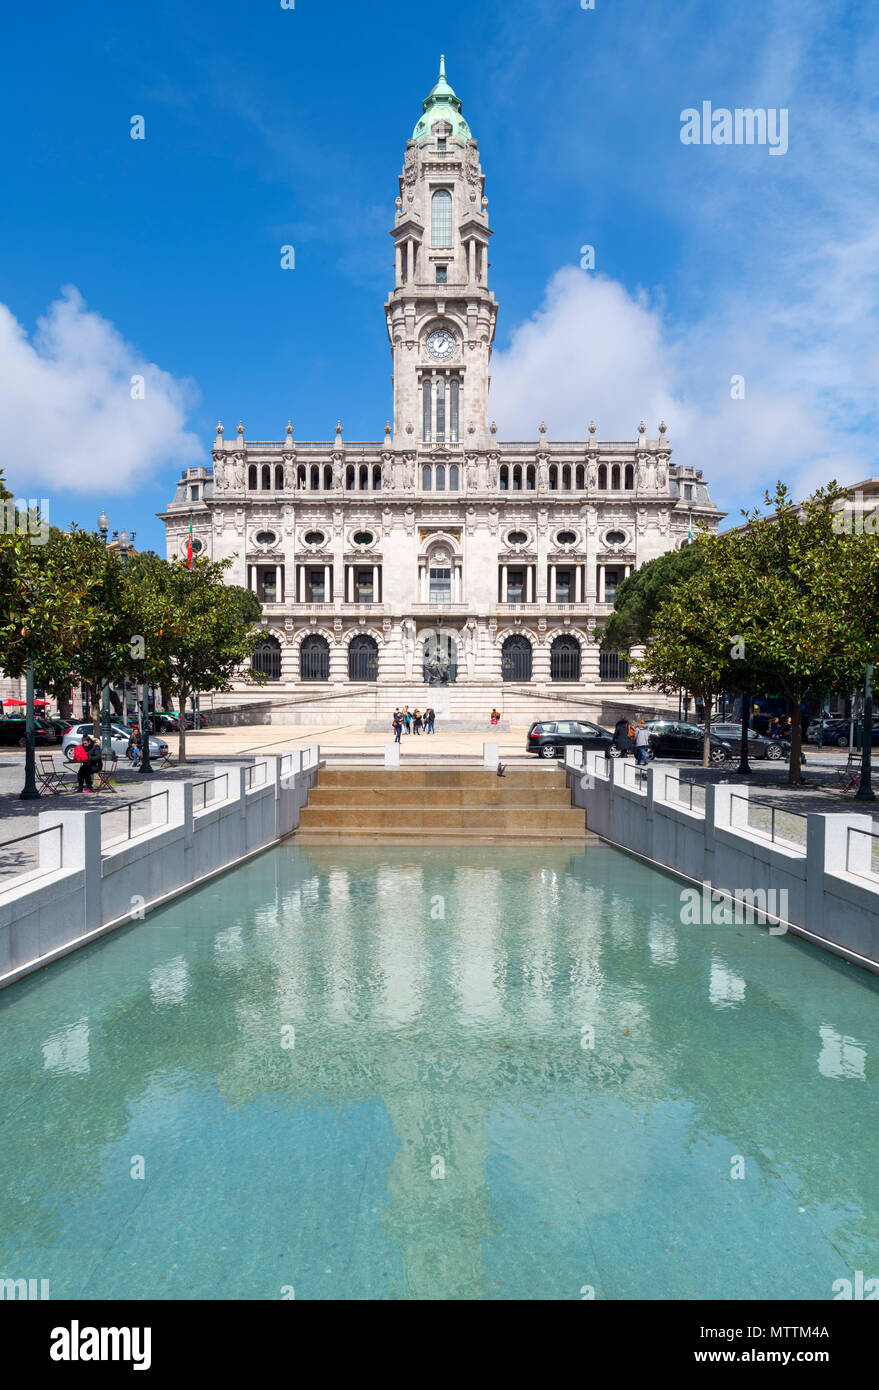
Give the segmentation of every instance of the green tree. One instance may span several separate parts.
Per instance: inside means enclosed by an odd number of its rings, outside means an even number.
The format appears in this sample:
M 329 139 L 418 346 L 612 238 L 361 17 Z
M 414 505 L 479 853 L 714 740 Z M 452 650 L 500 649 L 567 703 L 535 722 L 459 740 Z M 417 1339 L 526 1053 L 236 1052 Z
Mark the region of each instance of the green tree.
M 179 761 L 186 762 L 186 703 L 195 693 L 228 689 L 232 679 L 249 660 L 261 636 L 257 626 L 262 612 L 258 598 L 248 590 L 224 584 L 224 576 L 232 561 L 213 562 L 205 557 L 194 557 L 191 571 L 184 560 L 167 561 L 144 556 L 129 564 L 128 582 L 132 590 L 132 605 L 138 614 L 138 630 L 144 638 L 144 667 L 154 685 L 159 684 L 178 698 L 180 717 Z
M 608 650 L 626 652 L 634 646 L 646 644 L 652 635 L 655 617 L 662 603 L 673 594 L 678 585 L 695 573 L 702 563 L 703 553 L 697 543 L 686 546 L 682 551 L 671 551 L 643 564 L 625 579 L 616 591 L 613 612 L 609 615 L 601 635 L 601 646 Z

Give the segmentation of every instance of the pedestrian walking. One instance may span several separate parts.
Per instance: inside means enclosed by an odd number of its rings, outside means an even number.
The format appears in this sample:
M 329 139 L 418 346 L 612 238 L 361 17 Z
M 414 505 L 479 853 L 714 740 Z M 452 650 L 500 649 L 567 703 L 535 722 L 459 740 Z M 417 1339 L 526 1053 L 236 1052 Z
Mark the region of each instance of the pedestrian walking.
M 625 757 L 631 750 L 634 744 L 635 730 L 633 726 L 626 717 L 621 717 L 616 723 L 612 739 L 612 747 L 616 748 L 618 756 Z
M 648 756 L 649 736 L 647 725 L 643 718 L 637 718 L 635 730 L 635 754 L 636 762 L 640 765 L 646 765 L 649 760 Z
M 416 708 L 413 713 L 413 720 L 414 732 L 416 735 L 420 735 L 422 731 L 422 713 Z
M 393 717 L 393 729 L 396 743 L 400 743 L 401 736 L 403 725 L 402 717 L 399 709 L 395 709 Z
M 404 705 L 402 713 L 405 731 L 407 734 L 411 734 L 411 714 L 408 705 Z
M 431 734 L 435 734 L 435 710 L 430 706 L 425 712 L 426 728 L 426 733 Z

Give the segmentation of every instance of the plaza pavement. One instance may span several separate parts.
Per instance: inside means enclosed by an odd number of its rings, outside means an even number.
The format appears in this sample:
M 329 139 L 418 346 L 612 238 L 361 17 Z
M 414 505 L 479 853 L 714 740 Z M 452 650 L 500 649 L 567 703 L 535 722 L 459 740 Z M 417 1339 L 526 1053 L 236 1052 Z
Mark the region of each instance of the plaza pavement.
M 338 762 L 363 760 L 378 763 L 391 733 L 366 732 L 363 724 L 330 722 L 322 725 L 251 725 L 195 731 L 187 733 L 187 764 L 145 779 L 122 760 L 116 778 L 117 793 L 44 795 L 38 802 L 18 799 L 24 778 L 24 753 L 16 749 L 0 748 L 0 845 L 37 829 L 37 815 L 40 810 L 63 806 L 65 810 L 97 809 L 107 813 L 106 837 L 122 832 L 127 821 L 126 803 L 147 797 L 169 779 L 205 780 L 216 763 L 247 763 L 258 757 L 319 743 L 322 757 Z M 776 805 L 776 834 L 797 844 L 805 841 L 805 814 L 810 811 L 855 811 L 872 815 L 879 824 L 879 805 L 859 803 L 840 789 L 834 772 L 845 764 L 846 750 L 806 748 L 808 786 L 797 790 L 785 786 L 788 769 L 786 763 L 752 762 L 750 800 Z M 526 726 L 503 731 L 486 726 L 484 730 L 401 736 L 401 761 L 441 765 L 459 760 L 481 763 L 484 742 L 498 742 L 501 759 L 527 765 L 538 761 L 524 754 Z M 693 782 L 692 805 L 703 807 L 706 781 L 740 781 L 734 770 L 720 766 L 705 769 L 693 762 L 680 763 L 682 782 Z M 752 827 L 768 831 L 772 818 L 771 809 L 754 805 L 748 815 Z M 179 736 L 163 735 L 176 758 Z M 57 746 L 52 751 L 59 766 L 62 758 Z M 879 794 L 879 767 L 873 785 Z M 5 863 L 0 855 L 0 881 Z

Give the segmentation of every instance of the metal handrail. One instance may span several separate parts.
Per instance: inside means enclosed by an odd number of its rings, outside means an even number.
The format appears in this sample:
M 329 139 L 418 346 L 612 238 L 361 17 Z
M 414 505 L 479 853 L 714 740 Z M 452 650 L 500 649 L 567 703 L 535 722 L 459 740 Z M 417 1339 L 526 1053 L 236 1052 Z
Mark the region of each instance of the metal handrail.
M 207 792 L 208 787 L 222 780 L 226 783 L 223 798 L 221 799 L 228 799 L 228 790 L 229 772 L 224 772 L 211 778 L 200 781 L 193 784 L 193 812 L 206 809 L 208 801 Z M 196 792 L 200 787 L 203 793 L 201 807 L 196 807 Z M 212 798 L 213 801 L 218 798 Z
M 779 812 L 784 815 L 796 817 L 808 823 L 807 813 L 801 812 L 778 806 L 773 802 L 762 799 L 756 799 L 733 792 L 730 796 L 730 827 L 735 828 L 733 824 L 732 805 L 733 801 L 740 801 L 745 803 L 748 808 L 754 806 L 769 809 L 771 814 L 769 839 L 774 843 L 778 839 L 788 840 L 786 836 L 776 836 L 775 829 L 776 814 Z M 758 835 L 764 835 L 764 832 L 754 827 L 746 820 L 746 827 Z
M 132 812 L 136 806 L 164 797 L 166 802 L 164 826 L 168 824 L 170 812 L 169 789 L 164 789 L 148 796 L 128 802 L 125 808 L 127 812 L 127 831 L 125 835 L 119 835 L 112 839 L 104 842 L 102 837 L 102 847 L 110 847 L 121 842 L 134 838 L 134 834 L 142 834 L 156 827 L 152 819 L 138 832 L 132 832 Z M 121 808 L 115 806 L 99 812 L 102 816 L 111 814 L 118 815 Z
M 41 869 L 38 867 L 32 870 L 27 869 L 19 872 L 12 872 L 7 876 L 13 880 L 38 877 L 57 871 L 58 865 L 63 865 L 63 825 L 57 825 L 43 828 L 3 842 L 0 846 L 0 856 L 4 855 L 7 850 L 14 846 L 22 844 L 26 841 L 38 839 L 42 836 L 57 833 L 59 838 L 59 864 Z M 4 866 L 0 863 L 0 873 L 4 873 Z
M 686 787 L 689 789 L 689 795 L 685 804 L 691 812 L 693 809 L 693 794 L 697 784 L 694 780 L 684 781 L 667 773 L 663 773 L 664 783 L 664 788 L 663 799 L 668 802 L 668 785 L 671 780 L 678 789 L 678 795 L 675 802 L 670 804 L 680 804 L 684 801 L 680 794 L 681 788 Z
M 848 826 L 846 830 L 846 850 L 845 871 L 861 877 L 879 877 L 879 870 L 872 869 L 872 862 L 874 854 L 879 847 L 879 833 L 862 829 L 854 826 Z M 851 868 L 850 864 L 852 843 L 851 839 L 852 835 L 860 835 L 876 842 L 871 848 L 871 865 L 868 876 L 857 870 Z
M 255 764 L 245 767 L 245 782 L 246 790 L 252 789 L 254 782 L 254 773 L 259 772 L 263 775 L 257 779 L 256 785 L 262 785 L 266 782 L 267 772 L 267 765 L 264 763 Z

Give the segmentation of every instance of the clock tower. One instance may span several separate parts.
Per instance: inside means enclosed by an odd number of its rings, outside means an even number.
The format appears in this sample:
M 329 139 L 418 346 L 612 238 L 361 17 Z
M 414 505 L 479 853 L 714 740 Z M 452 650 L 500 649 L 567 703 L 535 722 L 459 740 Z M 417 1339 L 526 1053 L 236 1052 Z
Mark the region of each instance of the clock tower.
M 488 286 L 488 252 L 490 232 L 477 144 L 462 114 L 461 102 L 446 80 L 444 58 L 437 82 L 423 103 L 423 113 L 407 145 L 392 235 L 395 247 L 395 287 L 384 306 L 394 368 L 394 440 L 397 447 L 437 451 L 485 447 L 488 443 L 489 363 L 498 307 Z

